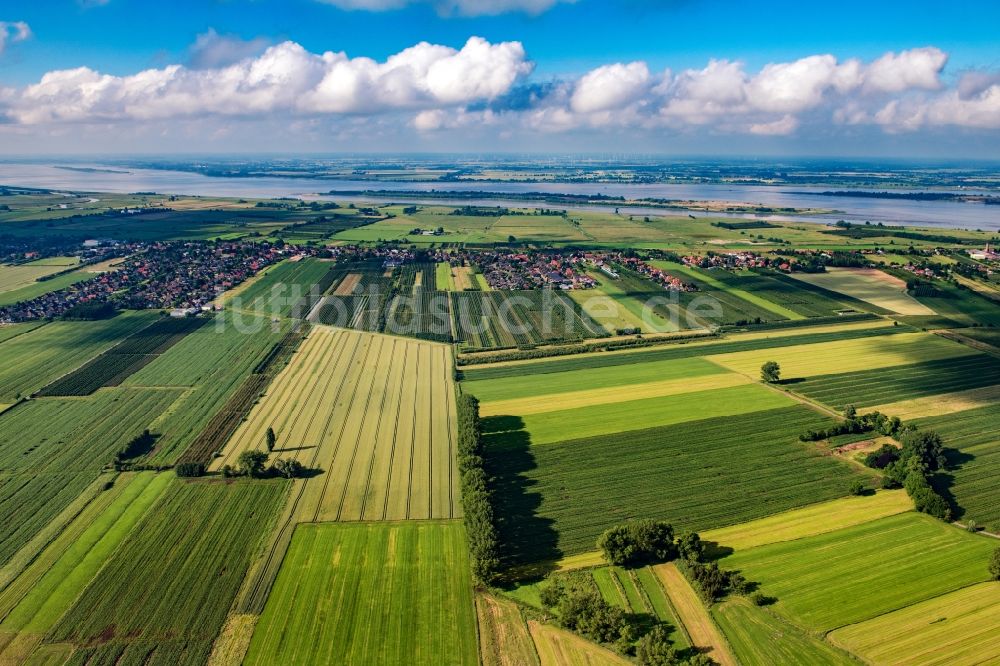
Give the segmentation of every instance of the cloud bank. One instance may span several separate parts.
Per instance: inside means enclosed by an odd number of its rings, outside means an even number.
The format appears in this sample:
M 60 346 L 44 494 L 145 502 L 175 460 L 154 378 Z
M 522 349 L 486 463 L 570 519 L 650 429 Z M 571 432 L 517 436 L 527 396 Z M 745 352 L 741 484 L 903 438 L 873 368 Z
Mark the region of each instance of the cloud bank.
M 173 65 L 116 77 L 84 67 L 47 72 L 36 84 L 0 90 L 0 126 L 39 129 L 84 125 L 142 125 L 157 122 L 200 124 L 219 118 L 227 131 L 234 122 L 270 119 L 313 129 L 323 122 L 359 133 L 366 125 L 381 133 L 391 126 L 423 134 L 484 127 L 496 137 L 575 131 L 663 135 L 702 132 L 764 137 L 805 136 L 869 127 L 890 136 L 935 128 L 1000 129 L 1000 73 L 983 71 L 968 72 L 950 83 L 943 75 L 949 57 L 940 48 L 926 47 L 888 53 L 868 62 L 819 53 L 788 62 L 773 62 L 751 72 L 742 61 L 711 60 L 701 68 L 655 71 L 644 61 L 608 63 L 581 74 L 542 81 L 532 80 L 533 65 L 520 41 L 494 43 L 473 36 L 460 49 L 422 42 L 379 61 L 338 52 L 313 53 L 291 41 L 269 46 L 264 40 L 245 41 L 210 31 L 197 38 L 188 65 Z M 15 24 L 3 24 L 3 34 L 22 39 L 31 33 Z M 390 6 L 394 1 L 343 0 L 370 8 Z M 523 0 L 505 4 L 538 7 L 552 2 Z
M 358 10 L 379 12 L 400 9 L 407 6 L 424 4 L 433 6 L 439 15 L 467 17 L 484 16 L 494 16 L 514 12 L 522 12 L 531 15 L 540 14 L 561 3 L 572 3 L 576 0 L 320 0 L 326 4 L 330 4 L 345 10 Z

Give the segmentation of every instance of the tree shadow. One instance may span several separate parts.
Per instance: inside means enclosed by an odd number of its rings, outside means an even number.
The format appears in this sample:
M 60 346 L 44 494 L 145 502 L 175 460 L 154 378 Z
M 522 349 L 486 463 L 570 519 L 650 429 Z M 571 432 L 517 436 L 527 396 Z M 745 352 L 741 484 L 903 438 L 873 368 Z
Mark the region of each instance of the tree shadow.
M 966 464 L 976 459 L 975 455 L 958 449 L 949 448 L 945 449 L 946 461 L 944 469 L 930 475 L 929 482 L 933 489 L 945 499 L 951 509 L 952 519 L 959 520 L 964 517 L 966 511 L 959 503 L 953 491 L 955 483 L 955 476 L 950 472 L 961 469 Z
M 708 540 L 703 540 L 702 543 L 704 548 L 703 557 L 704 561 L 709 562 L 720 560 L 734 553 L 733 548 L 719 544 L 720 543 Z
M 553 526 L 554 521 L 537 514 L 543 498 L 541 494 L 531 489 L 537 483 L 526 474 L 537 467 L 528 433 L 521 418 L 514 416 L 495 416 L 482 419 L 484 470 L 490 476 L 497 530 L 500 542 L 501 558 L 505 565 L 521 569 L 540 578 L 554 569 L 553 562 L 564 555 L 558 546 L 558 535 Z
M 279 453 L 286 453 L 313 449 L 317 448 L 315 444 L 310 446 L 287 447 L 281 448 L 275 448 L 272 453 L 276 454 Z

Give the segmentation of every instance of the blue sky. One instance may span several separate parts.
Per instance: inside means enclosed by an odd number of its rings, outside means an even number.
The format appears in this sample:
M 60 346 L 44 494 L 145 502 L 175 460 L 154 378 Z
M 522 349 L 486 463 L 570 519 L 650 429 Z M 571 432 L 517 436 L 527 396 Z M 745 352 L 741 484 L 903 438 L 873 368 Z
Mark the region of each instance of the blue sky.
M 281 127 L 282 141 L 331 150 L 363 147 L 427 149 L 429 136 L 448 149 L 569 145 L 580 150 L 613 146 L 717 152 L 720 146 L 746 146 L 746 151 L 831 153 L 868 147 L 915 154 L 971 154 L 997 148 L 999 121 L 992 123 L 994 78 L 1000 69 L 1000 2 L 761 2 L 501 0 L 501 4 L 531 5 L 530 9 L 472 17 L 422 0 L 239 0 L 151 2 L 132 0 L 60 0 L 33 2 L 0 0 L 0 89 L 0 115 L 7 105 L 7 123 L 0 122 L 11 147 L 58 144 L 87 151 L 101 146 L 100 125 L 108 132 L 109 150 L 156 149 L 186 136 L 192 144 L 220 138 L 218 147 L 258 134 L 262 127 Z M 30 117 L 18 107 L 30 104 L 23 92 L 49 72 L 85 67 L 101 75 L 124 77 L 177 64 L 187 69 L 223 68 L 236 56 L 258 57 L 266 46 L 288 41 L 317 56 L 329 51 L 382 61 L 422 41 L 460 51 L 472 36 L 492 45 L 515 43 L 524 51 L 507 80 L 458 94 L 410 95 L 404 103 L 323 104 L 293 111 L 283 102 L 241 117 L 197 104 L 162 117 L 109 106 L 120 92 L 107 93 L 100 105 L 72 117 Z M 786 75 L 808 78 L 825 67 L 819 101 L 811 88 L 799 103 L 771 104 L 753 95 L 754 78 L 767 66 L 832 54 L 840 71 L 818 61 Z M 700 84 L 682 73 L 704 71 L 712 61 L 738 61 L 748 92 L 737 99 L 683 97 Z M 848 62 L 869 66 L 887 53 L 904 54 L 927 46 L 938 50 L 940 59 L 889 63 L 893 72 L 908 81 L 873 84 L 875 74 L 844 85 Z M 581 82 L 595 70 L 603 74 L 590 83 L 619 96 L 582 104 Z M 50 101 L 69 106 L 86 82 L 68 81 Z M 399 5 L 380 11 L 343 9 L 336 4 Z M 922 66 L 933 69 L 934 82 L 915 74 L 910 82 L 904 72 Z M 65 145 L 68 122 L 85 138 Z M 600 69 L 641 62 L 646 71 Z M 298 138 L 288 133 L 289 120 L 302 127 Z M 133 144 L 109 141 L 124 132 Z M 717 122 L 702 122 L 705 113 L 718 113 Z M 216 50 L 194 49 L 199 38 Z M 511 98 L 532 100 L 511 108 Z M 14 26 L 29 26 L 26 39 Z

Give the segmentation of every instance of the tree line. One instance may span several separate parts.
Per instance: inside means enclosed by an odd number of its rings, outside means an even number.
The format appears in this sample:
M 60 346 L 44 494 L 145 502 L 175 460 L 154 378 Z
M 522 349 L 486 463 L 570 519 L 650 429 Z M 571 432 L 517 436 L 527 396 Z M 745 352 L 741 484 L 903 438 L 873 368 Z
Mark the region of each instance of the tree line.
M 488 585 L 496 580 L 499 566 L 499 545 L 492 502 L 492 496 L 484 466 L 479 409 L 479 401 L 473 396 L 464 394 L 457 397 L 457 425 L 458 435 L 457 460 L 460 477 L 460 490 L 473 576 L 479 583 Z

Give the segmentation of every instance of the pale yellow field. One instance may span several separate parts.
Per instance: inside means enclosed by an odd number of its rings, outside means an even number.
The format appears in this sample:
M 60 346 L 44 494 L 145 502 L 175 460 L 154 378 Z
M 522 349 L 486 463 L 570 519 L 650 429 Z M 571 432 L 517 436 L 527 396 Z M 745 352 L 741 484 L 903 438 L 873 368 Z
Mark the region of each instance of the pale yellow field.
M 854 496 L 816 504 L 734 526 L 701 532 L 702 538 L 736 550 L 743 550 L 767 544 L 792 540 L 834 531 L 914 509 L 913 503 L 904 490 L 880 490 L 873 496 Z
M 904 419 L 945 415 L 989 405 L 1000 401 L 1000 385 L 991 386 L 925 397 L 884 404 L 861 410 L 865 412 L 877 411 Z
M 725 388 L 751 383 L 749 377 L 736 373 L 720 373 L 706 376 L 601 388 L 546 395 L 543 400 L 538 396 L 481 403 L 481 416 L 512 414 L 520 416 L 595 405 L 620 403 L 640 399 L 667 396 L 717 388 Z
M 752 377 L 758 377 L 761 365 L 771 359 L 779 363 L 783 379 L 866 370 L 962 356 L 980 353 L 961 344 L 927 333 L 917 332 L 876 337 L 811 344 L 794 345 L 788 347 L 710 355 L 705 358 L 733 371 L 740 372 Z
M 674 563 L 656 565 L 653 569 L 661 583 L 680 621 L 684 626 L 694 645 L 700 648 L 708 649 L 707 653 L 714 661 L 723 666 L 736 666 L 737 662 L 732 654 L 724 638 L 695 591 Z
M 475 288 L 475 271 L 472 267 L 466 266 L 456 266 L 451 269 L 453 279 L 455 287 L 455 291 L 471 290 Z
M 721 337 L 711 337 L 706 334 L 707 340 L 690 341 L 683 343 L 688 347 L 706 347 L 706 354 L 711 353 L 711 346 L 724 342 L 766 339 L 779 339 L 784 337 L 832 332 L 874 329 L 892 326 L 892 321 L 879 319 L 860 322 L 854 322 L 843 324 L 831 324 L 807 327 L 798 327 L 768 331 L 729 334 Z M 485 364 L 469 364 L 462 367 L 465 369 L 474 369 L 478 367 L 506 367 L 549 362 L 550 358 L 498 362 Z M 592 352 L 577 354 L 572 358 L 584 358 L 598 356 L 633 354 L 649 351 L 649 347 L 608 352 Z M 690 330 L 655 337 L 690 337 Z
M 41 264 L 25 264 L 13 266 L 9 265 L 0 265 L 0 293 L 15 290 L 34 283 L 38 278 L 65 270 L 69 266 L 49 263 Z
M 987 582 L 975 585 L 856 624 L 836 630 L 827 637 L 834 643 L 851 651 L 872 663 L 889 665 L 952 666 L 1000 663 L 1000 582 Z
M 595 321 L 604 327 L 608 332 L 613 333 L 617 330 L 631 328 L 648 329 L 649 327 L 643 324 L 641 318 L 636 316 L 621 304 L 599 288 L 582 290 L 569 290 L 568 295 L 581 306 L 584 311 Z
M 906 293 L 906 286 L 904 282 L 877 269 L 845 268 L 832 267 L 821 273 L 791 273 L 793 278 L 856 298 L 901 315 L 935 315 L 933 310 Z
M 539 661 L 531 635 L 518 607 L 514 602 L 484 593 L 476 595 L 476 605 L 480 639 L 480 653 L 482 666 L 526 666 L 537 665 Z
M 208 666 L 238 666 L 242 663 L 250 643 L 259 616 L 252 614 L 233 614 L 228 617 L 221 633 L 216 639 L 208 661 Z
M 264 450 L 267 427 L 273 428 L 278 442 L 272 458 L 295 458 L 308 468 L 320 468 L 321 473 L 305 481 L 295 513 L 298 522 L 451 518 L 460 515 L 454 454 L 454 395 L 450 353 L 445 345 L 375 334 L 315 326 L 300 349 L 227 444 L 222 456 L 213 461 L 212 470 L 234 464 L 240 452 L 253 449 Z
M 531 620 L 528 625 L 540 659 L 541 666 L 607 666 L 626 665 L 632 663 L 610 651 L 573 633 L 551 625 Z

